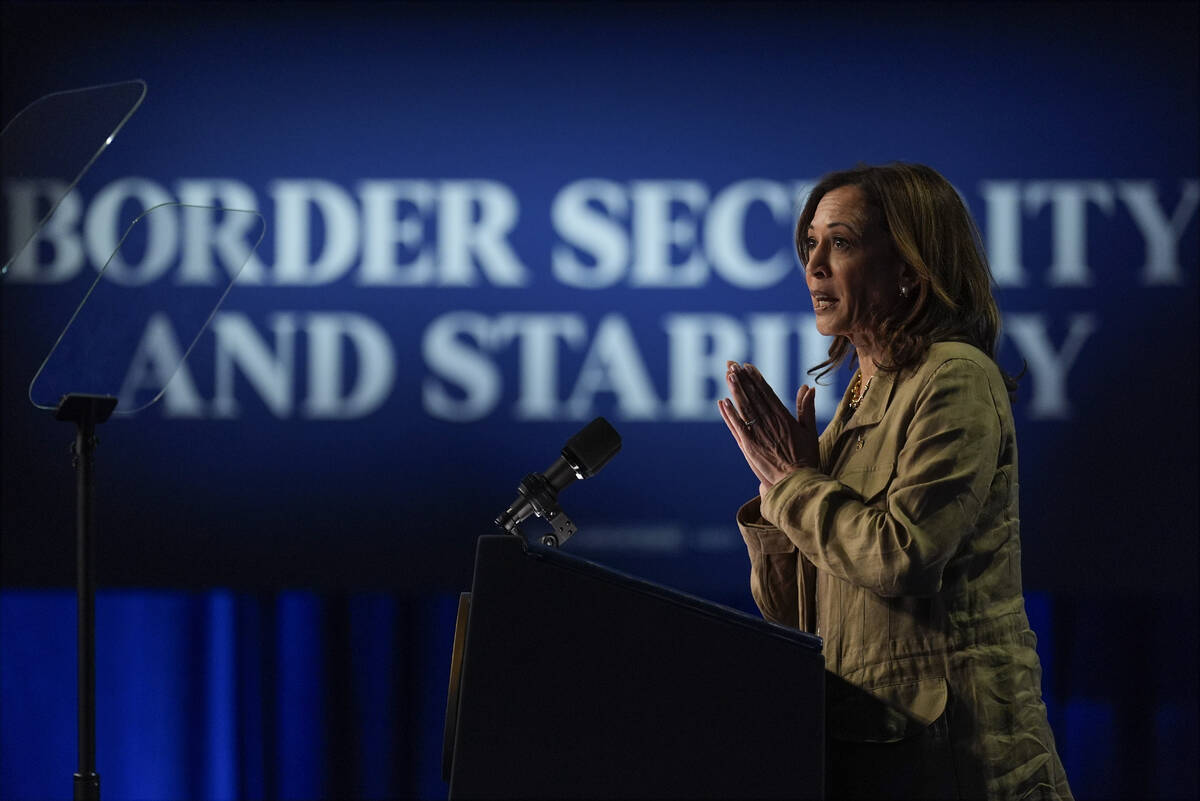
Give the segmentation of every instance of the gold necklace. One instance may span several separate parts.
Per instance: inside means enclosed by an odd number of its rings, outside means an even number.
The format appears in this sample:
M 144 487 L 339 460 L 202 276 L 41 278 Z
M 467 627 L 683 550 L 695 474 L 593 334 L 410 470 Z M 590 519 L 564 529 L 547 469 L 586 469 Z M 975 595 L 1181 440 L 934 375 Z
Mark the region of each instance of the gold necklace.
M 870 385 L 873 380 L 873 376 L 867 380 L 864 386 L 862 381 L 861 372 L 857 374 L 851 394 L 851 398 L 847 403 L 852 412 L 857 409 L 866 395 Z

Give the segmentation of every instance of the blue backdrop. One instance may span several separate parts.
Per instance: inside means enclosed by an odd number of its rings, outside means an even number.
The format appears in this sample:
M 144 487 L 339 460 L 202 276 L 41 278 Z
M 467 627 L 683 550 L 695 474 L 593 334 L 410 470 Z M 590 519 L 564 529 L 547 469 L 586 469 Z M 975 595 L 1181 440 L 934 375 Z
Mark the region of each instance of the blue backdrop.
M 139 415 L 105 423 L 99 455 L 101 764 L 106 787 L 121 797 L 438 796 L 437 755 L 453 594 L 468 587 L 474 540 L 513 498 L 520 476 L 549 464 L 568 435 L 599 414 L 624 435 L 624 451 L 600 474 L 562 497 L 581 532 L 566 546 L 578 554 L 745 609 L 747 563 L 731 514 L 756 486 L 715 412 L 725 358 L 754 360 L 786 399 L 824 353 L 789 243 L 795 212 L 810 182 L 832 168 L 897 159 L 931 163 L 957 186 L 981 224 L 1006 322 L 1001 364 L 1026 373 L 1014 408 L 1020 435 L 1024 566 L 1056 729 L 1073 784 L 1082 796 L 1196 794 L 1197 268 L 1197 16 L 1187 4 L 530 5 L 4 6 L 3 118 L 45 92 L 138 77 L 148 82 L 147 99 L 3 285 L 3 555 L 0 796 L 38 798 L 66 787 L 71 769 L 73 501 L 68 429 L 28 403 L 25 387 L 126 224 L 163 200 L 255 209 L 266 219 L 266 238 L 161 402 Z M 244 259 L 251 233 L 221 219 L 166 209 L 145 222 L 154 243 L 105 275 L 94 301 L 112 305 L 114 323 L 98 337 L 117 353 L 108 389 L 131 406 L 182 344 L 184 323 Z M 42 193 L 37 182 L 6 190 L 6 230 L 23 223 L 12 192 Z M 848 376 L 843 371 L 818 398 L 825 419 Z

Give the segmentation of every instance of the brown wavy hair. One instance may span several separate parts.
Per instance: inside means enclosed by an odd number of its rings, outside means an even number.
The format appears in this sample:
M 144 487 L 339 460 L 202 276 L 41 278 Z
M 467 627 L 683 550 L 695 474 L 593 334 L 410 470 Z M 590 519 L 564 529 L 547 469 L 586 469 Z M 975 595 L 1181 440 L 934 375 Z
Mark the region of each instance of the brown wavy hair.
M 995 362 L 1001 319 L 992 291 L 993 282 L 979 231 L 957 191 L 939 172 L 925 165 L 896 162 L 879 166 L 863 165 L 825 175 L 811 191 L 795 229 L 795 243 L 801 263 L 807 265 L 807 232 L 822 197 L 833 189 L 855 185 L 864 193 L 871 218 L 887 232 L 894 252 L 911 267 L 917 279 L 907 303 L 896 304 L 891 311 L 871 320 L 876 337 L 886 345 L 888 362 L 878 367 L 892 372 L 915 366 L 924 358 L 933 342 L 962 341 L 979 348 Z M 839 334 L 830 347 L 828 359 L 807 371 L 822 377 L 840 366 L 852 348 L 848 338 Z M 1010 393 L 1016 390 L 1017 379 L 999 370 Z

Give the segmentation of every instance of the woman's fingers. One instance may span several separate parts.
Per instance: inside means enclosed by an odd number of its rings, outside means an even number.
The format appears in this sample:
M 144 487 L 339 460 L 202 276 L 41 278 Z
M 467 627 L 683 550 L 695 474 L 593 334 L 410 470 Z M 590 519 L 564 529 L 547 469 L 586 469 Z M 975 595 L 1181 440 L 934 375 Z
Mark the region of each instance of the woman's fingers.
M 723 398 L 718 404 L 722 417 L 751 469 L 764 487 L 769 487 L 799 466 L 816 466 L 819 461 L 819 448 L 816 432 L 815 407 L 815 388 L 802 386 L 796 396 L 795 418 L 753 365 L 728 362 L 726 378 L 732 400 Z
M 745 419 L 755 419 L 772 410 L 772 404 L 778 404 L 777 398 L 756 367 L 748 362 L 742 365 L 729 361 L 726 378 L 739 410 Z
M 819 441 L 817 435 L 817 431 L 815 411 L 815 389 L 806 385 L 801 387 L 797 394 L 796 403 L 796 412 L 799 429 L 797 440 L 797 451 L 798 463 L 816 467 L 819 463 Z
M 810 388 L 804 387 L 808 390 L 804 401 L 804 405 L 801 411 L 802 414 L 801 421 L 808 429 L 814 432 L 816 431 L 815 398 L 815 388 Z
M 720 412 L 731 433 L 741 446 L 741 433 L 744 427 L 744 424 L 729 400 L 723 399 L 718 402 Z
M 745 363 L 739 374 L 745 385 L 747 394 L 752 397 L 754 401 L 767 406 L 773 400 L 777 400 L 775 394 L 756 367 L 750 363 Z
M 749 383 L 745 375 L 745 370 L 736 365 L 725 374 L 727 382 L 733 402 L 736 406 L 737 412 L 742 420 L 756 420 L 758 412 L 749 392 Z
M 748 436 L 750 429 L 739 414 L 732 401 L 725 399 L 718 404 L 723 418 L 740 450 L 750 459 Z
M 755 366 L 747 364 L 746 372 L 752 395 L 763 413 L 778 415 L 782 419 L 792 419 L 792 413 Z
M 798 421 L 806 427 L 815 430 L 815 389 L 811 388 L 806 385 L 802 385 L 797 393 L 796 400 L 796 416 Z
M 719 409 L 725 422 L 753 473 L 759 479 L 760 483 L 766 480 L 764 474 L 754 458 L 754 445 L 748 442 L 744 436 L 746 432 L 745 424 L 741 420 L 733 406 L 732 402 L 727 399 L 723 399 L 718 402 Z

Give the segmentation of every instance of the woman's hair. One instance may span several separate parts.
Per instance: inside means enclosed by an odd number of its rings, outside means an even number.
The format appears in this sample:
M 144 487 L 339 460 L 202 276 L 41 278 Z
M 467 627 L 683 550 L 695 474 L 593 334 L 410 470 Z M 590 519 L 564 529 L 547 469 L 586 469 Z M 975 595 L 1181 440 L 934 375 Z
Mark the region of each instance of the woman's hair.
M 920 164 L 894 163 L 881 166 L 863 165 L 825 175 L 811 192 L 795 228 L 796 248 L 802 264 L 807 265 L 807 232 L 822 196 L 844 186 L 857 186 L 865 196 L 870 217 L 886 231 L 896 255 L 914 271 L 917 280 L 906 298 L 873 323 L 874 333 L 886 346 L 888 363 L 879 365 L 880 369 L 895 371 L 914 366 L 924 358 L 932 342 L 952 340 L 973 344 L 995 361 L 1001 316 L 991 291 L 991 276 L 978 228 L 954 187 L 939 172 Z M 852 343 L 844 336 L 836 336 L 827 360 L 809 370 L 821 377 L 835 369 L 845 358 Z M 1010 392 L 1016 389 L 1016 380 L 1000 370 Z

